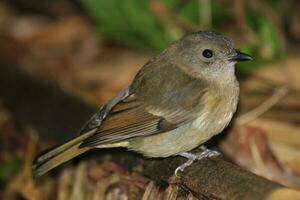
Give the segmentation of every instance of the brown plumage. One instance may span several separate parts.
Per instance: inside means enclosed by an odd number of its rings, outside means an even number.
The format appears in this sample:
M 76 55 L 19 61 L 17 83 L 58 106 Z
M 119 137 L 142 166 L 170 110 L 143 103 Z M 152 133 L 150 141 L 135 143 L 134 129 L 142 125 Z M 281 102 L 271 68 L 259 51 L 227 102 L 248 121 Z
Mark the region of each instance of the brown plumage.
M 142 154 L 148 157 L 164 157 L 177 155 L 195 148 L 216 134 L 222 131 L 229 123 L 236 109 L 239 93 L 239 89 L 234 72 L 234 65 L 237 61 L 250 59 L 246 55 L 237 51 L 230 40 L 221 35 L 210 32 L 200 32 L 187 35 L 173 44 L 162 53 L 146 63 L 136 76 L 131 85 L 119 93 L 99 110 L 87 123 L 83 128 L 80 135 L 72 140 L 37 157 L 33 166 L 34 175 L 39 176 L 60 164 L 92 148 L 101 148 L 124 147 Z

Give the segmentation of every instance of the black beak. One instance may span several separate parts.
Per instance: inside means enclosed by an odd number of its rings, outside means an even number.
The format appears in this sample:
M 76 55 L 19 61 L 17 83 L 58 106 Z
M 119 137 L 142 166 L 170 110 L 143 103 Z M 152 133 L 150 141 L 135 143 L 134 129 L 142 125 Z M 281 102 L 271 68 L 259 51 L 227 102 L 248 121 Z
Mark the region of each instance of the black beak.
M 252 60 L 252 57 L 250 55 L 243 53 L 238 50 L 237 51 L 236 50 L 237 54 L 231 58 L 230 57 L 230 61 L 238 61 L 236 62 L 243 61 L 247 61 Z

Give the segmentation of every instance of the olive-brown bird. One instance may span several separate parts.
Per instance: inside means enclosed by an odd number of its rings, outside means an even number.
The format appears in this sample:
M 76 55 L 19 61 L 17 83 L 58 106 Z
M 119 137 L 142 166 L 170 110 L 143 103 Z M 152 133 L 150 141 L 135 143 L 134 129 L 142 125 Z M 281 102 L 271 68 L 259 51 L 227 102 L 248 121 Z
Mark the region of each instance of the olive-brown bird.
M 239 96 L 239 86 L 235 74 L 235 62 L 250 60 L 251 57 L 235 49 L 233 42 L 222 35 L 212 32 L 197 32 L 188 34 L 174 43 L 159 55 L 147 62 L 136 75 L 132 83 L 124 89 L 99 109 L 86 124 L 81 131 L 80 135 L 62 145 L 50 150 L 36 158 L 33 165 L 33 173 L 36 178 L 45 173 L 58 165 L 67 161 L 80 154 L 94 148 L 104 148 L 123 147 L 142 154 L 147 157 L 166 157 L 180 155 L 189 158 L 187 162 L 177 168 L 176 172 L 183 169 L 197 159 L 217 154 L 214 151 L 206 149 L 199 155 L 187 153 L 222 131 L 228 124 L 236 110 Z

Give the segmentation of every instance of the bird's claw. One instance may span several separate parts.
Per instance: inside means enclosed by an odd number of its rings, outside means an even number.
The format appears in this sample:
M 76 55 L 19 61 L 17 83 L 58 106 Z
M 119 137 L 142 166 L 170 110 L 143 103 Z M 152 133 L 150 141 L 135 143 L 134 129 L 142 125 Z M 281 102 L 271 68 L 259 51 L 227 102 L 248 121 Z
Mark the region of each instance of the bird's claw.
M 199 147 L 201 148 L 202 152 L 194 154 L 185 152 L 181 153 L 180 156 L 182 156 L 188 159 L 187 161 L 178 167 L 176 169 L 174 173 L 175 173 L 175 176 L 178 176 L 178 172 L 180 171 L 183 172 L 185 168 L 191 165 L 194 161 L 195 160 L 200 160 L 206 157 L 210 157 L 219 156 L 220 154 L 219 152 L 212 150 L 210 150 L 203 146 Z
M 174 173 L 176 177 L 177 176 L 178 178 L 178 171 L 179 171 L 183 172 L 185 167 L 180 166 L 176 168 Z
M 202 152 L 201 153 L 197 159 L 199 160 L 206 157 L 211 157 L 218 156 L 221 154 L 217 151 L 207 149 Z

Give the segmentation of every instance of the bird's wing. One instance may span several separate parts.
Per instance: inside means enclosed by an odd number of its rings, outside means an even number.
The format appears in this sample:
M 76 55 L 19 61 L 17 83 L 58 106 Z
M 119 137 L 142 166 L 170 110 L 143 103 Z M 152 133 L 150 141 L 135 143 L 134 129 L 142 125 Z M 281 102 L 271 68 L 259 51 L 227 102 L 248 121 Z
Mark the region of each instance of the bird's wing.
M 126 87 L 122 90 L 115 96 L 105 104 L 102 106 L 100 108 L 84 125 L 81 129 L 79 133 L 80 134 L 84 134 L 94 129 L 96 129 L 100 127 L 103 121 L 107 116 L 113 107 L 121 101 L 129 96 L 129 87 Z
M 143 137 L 151 135 L 163 133 L 174 129 L 193 120 L 197 117 L 199 110 L 198 105 L 204 95 L 204 91 L 201 86 L 202 83 L 193 79 L 176 66 L 171 64 L 157 65 L 149 61 L 139 72 L 130 86 L 121 92 L 109 102 L 97 113 L 92 118 L 84 128 L 82 132 L 84 133 L 90 130 L 94 130 L 93 133 L 83 140 L 79 147 L 96 147 L 104 144 L 115 143 L 128 140 L 137 137 Z M 170 70 L 172 73 L 170 76 Z
M 109 110 L 101 111 L 106 114 L 101 114 L 100 121 L 101 119 L 101 124 L 96 127 L 94 134 L 87 138 L 81 143 L 80 147 L 95 147 L 103 144 L 120 142 L 126 140 L 136 137 L 141 137 L 166 132 L 172 130 L 185 123 L 191 120 L 191 117 L 187 119 L 187 113 L 183 110 L 177 110 L 171 111 L 167 109 L 163 111 L 158 114 L 151 114 L 156 112 L 149 106 L 149 107 L 137 99 L 134 94 L 128 94 L 126 98 L 120 98 L 119 102 L 115 103 Z M 88 125 L 89 129 L 93 127 L 95 123 L 94 123 L 92 119 L 92 126 Z M 167 118 L 172 120 L 172 122 L 168 121 Z

